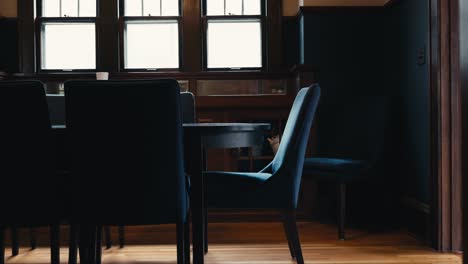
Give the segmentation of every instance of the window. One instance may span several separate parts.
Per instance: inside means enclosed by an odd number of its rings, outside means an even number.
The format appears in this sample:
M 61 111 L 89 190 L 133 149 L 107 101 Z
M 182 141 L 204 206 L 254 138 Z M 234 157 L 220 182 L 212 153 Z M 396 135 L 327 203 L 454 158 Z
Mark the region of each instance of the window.
M 180 35 L 180 4 L 178 0 L 121 0 L 121 15 L 123 18 L 123 38 L 122 63 L 124 70 L 142 70 L 149 71 L 165 69 L 178 69 L 180 66 L 180 47 L 179 43 Z
M 210 69 L 259 69 L 263 67 L 264 63 L 264 41 L 263 24 L 265 9 L 264 1 L 258 0 L 205 0 L 204 10 L 205 36 L 205 53 L 204 60 L 205 68 Z
M 92 70 L 96 69 L 96 16 L 97 4 L 96 0 L 43 0 L 37 2 L 37 21 L 39 25 L 39 29 L 38 45 L 39 49 L 38 56 L 38 68 L 43 71 L 61 71 L 84 70 Z

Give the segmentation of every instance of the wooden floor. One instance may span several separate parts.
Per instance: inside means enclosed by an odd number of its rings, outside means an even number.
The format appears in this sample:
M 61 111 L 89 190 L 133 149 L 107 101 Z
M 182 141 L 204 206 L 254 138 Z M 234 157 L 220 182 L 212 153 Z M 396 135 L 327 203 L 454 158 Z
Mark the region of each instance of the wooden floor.
M 299 224 L 299 228 L 304 256 L 306 263 L 338 263 L 395 264 L 399 263 L 424 264 L 430 263 L 439 264 L 461 264 L 461 256 L 453 254 L 440 254 L 423 245 L 403 231 L 398 232 L 371 234 L 362 231 L 350 230 L 350 240 L 338 242 L 335 226 L 308 222 Z M 281 223 L 223 223 L 221 224 L 210 224 L 209 232 L 210 244 L 210 250 L 206 257 L 206 264 L 286 264 L 295 263 L 290 257 Z M 110 250 L 104 250 L 103 263 L 115 263 L 172 264 L 176 263 L 175 238 L 175 226 L 164 226 L 138 227 L 127 228 L 127 241 L 129 245 L 122 249 L 114 245 Z M 49 250 L 47 246 L 47 229 L 41 229 L 38 234 L 40 247 L 34 251 L 25 247 L 21 248 L 19 256 L 10 257 L 10 248 L 6 253 L 6 263 L 49 263 Z M 63 246 L 61 252 L 62 264 L 67 262 L 67 250 L 66 246 L 67 230 L 63 227 L 62 232 Z M 21 246 L 27 246 L 27 229 L 20 232 Z M 113 227 L 113 242 L 117 241 L 117 230 Z

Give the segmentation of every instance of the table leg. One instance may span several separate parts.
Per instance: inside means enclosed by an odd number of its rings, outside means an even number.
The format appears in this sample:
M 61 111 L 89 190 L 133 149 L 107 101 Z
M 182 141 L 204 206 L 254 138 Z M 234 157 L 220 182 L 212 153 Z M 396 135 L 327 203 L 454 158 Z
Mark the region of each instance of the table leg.
M 185 158 L 189 174 L 191 175 L 191 200 L 190 198 L 192 215 L 192 228 L 193 260 L 194 264 L 204 264 L 204 252 L 205 254 L 204 245 L 204 196 L 203 161 L 202 138 L 198 135 L 187 135 L 185 142 L 186 149 Z
M 203 194 L 204 196 L 203 207 L 204 207 L 203 211 L 204 217 L 204 227 L 203 225 L 204 231 L 204 253 L 205 255 L 208 251 L 208 215 L 207 200 L 206 185 L 206 181 L 203 182 L 204 186 Z M 206 170 L 207 172 L 207 153 L 205 148 L 203 151 L 203 157 L 202 161 L 203 169 L 202 175 Z

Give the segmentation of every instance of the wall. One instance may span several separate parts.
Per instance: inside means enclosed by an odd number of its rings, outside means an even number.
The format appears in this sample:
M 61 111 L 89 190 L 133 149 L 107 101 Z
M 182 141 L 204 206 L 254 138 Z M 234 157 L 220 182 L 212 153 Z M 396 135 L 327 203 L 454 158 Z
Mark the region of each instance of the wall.
M 0 18 L 1 16 L 8 17 L 16 17 L 17 15 L 17 0 L 0 0 Z
M 385 86 L 384 74 L 385 70 L 384 29 L 384 9 L 367 8 L 357 9 L 341 8 L 343 9 L 305 9 L 298 26 L 300 34 L 299 41 L 300 51 L 298 62 L 318 67 L 318 80 L 322 88 L 322 96 L 316 119 L 317 129 L 318 155 L 323 157 L 346 158 L 369 161 L 375 164 L 374 170 L 369 172 L 367 180 L 349 186 L 349 213 L 348 218 L 351 225 L 361 225 L 367 228 L 385 228 L 397 225 L 397 221 L 392 221 L 398 216 L 398 181 L 395 181 L 395 165 L 394 160 L 397 143 L 392 127 L 394 104 L 393 92 Z M 320 183 L 319 190 L 320 210 L 324 215 L 320 219 L 334 221 L 335 208 L 333 204 L 337 187 L 333 184 Z M 372 214 L 368 211 L 372 207 Z
M 304 12 L 303 16 L 296 27 L 299 32 L 297 62 L 316 66 L 319 70 L 318 79 L 323 89 L 320 107 L 317 114 L 319 155 L 338 155 L 339 151 L 328 151 L 339 142 L 346 149 L 343 157 L 359 158 L 370 152 L 379 138 L 369 137 L 367 142 L 358 140 L 360 134 L 365 134 L 377 125 L 374 113 L 365 114 L 358 118 L 349 120 L 340 115 L 345 105 L 359 96 L 374 96 L 390 98 L 391 104 L 390 127 L 385 131 L 386 137 L 383 145 L 385 161 L 374 175 L 375 181 L 362 184 L 363 188 L 355 187 L 351 192 L 351 200 L 369 203 L 365 198 L 372 197 L 372 208 L 376 208 L 373 215 L 356 205 L 351 211 L 358 222 L 362 220 L 355 213 L 360 210 L 367 217 L 380 213 L 382 217 L 373 219 L 377 222 L 397 220 L 401 198 L 408 198 L 416 203 L 411 210 L 426 210 L 419 217 L 423 220 L 418 223 L 421 233 L 427 233 L 427 209 L 420 209 L 430 201 L 430 157 L 429 66 L 427 62 L 429 50 L 428 39 L 429 29 L 428 0 L 401 0 L 393 6 L 381 9 L 342 9 Z M 349 127 L 338 127 L 332 120 L 341 118 Z M 426 63 L 418 64 L 418 56 L 421 51 L 426 55 Z M 333 193 L 334 189 L 322 185 L 321 189 Z M 403 218 L 407 218 L 411 215 L 402 209 Z M 385 219 L 390 211 L 393 218 Z M 361 120 L 373 120 L 366 123 Z M 336 134 L 337 127 L 341 132 Z M 335 199 L 332 194 L 329 199 Z
M 428 204 L 430 199 L 430 104 L 429 47 L 429 6 L 427 0 L 405 0 L 390 8 L 387 15 L 385 44 L 387 66 L 385 78 L 388 89 L 394 90 L 402 97 L 401 112 L 401 130 L 404 148 L 401 154 L 404 162 L 402 174 L 403 195 L 420 202 Z M 426 63 L 418 65 L 418 54 L 422 50 L 426 57 Z

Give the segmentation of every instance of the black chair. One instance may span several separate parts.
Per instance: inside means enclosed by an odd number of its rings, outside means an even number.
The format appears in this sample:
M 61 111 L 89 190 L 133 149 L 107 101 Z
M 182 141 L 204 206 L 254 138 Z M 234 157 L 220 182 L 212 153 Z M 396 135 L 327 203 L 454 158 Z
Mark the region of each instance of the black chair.
M 62 206 L 59 202 L 57 191 L 58 187 L 54 161 L 54 148 L 52 142 L 52 133 L 44 88 L 42 82 L 32 81 L 9 81 L 0 83 L 0 120 L 2 124 L 2 136 L 0 140 L 2 157 L 0 164 L 3 188 L 0 194 L 4 213 L 0 220 L 0 263 L 4 263 L 4 228 L 10 225 L 13 229 L 12 233 L 13 241 L 13 255 L 18 254 L 18 245 L 16 237 L 16 227 L 50 226 L 51 234 L 51 263 L 59 263 L 59 222 Z
M 50 116 L 51 124 L 54 125 L 64 125 L 66 121 L 65 110 L 65 99 L 63 95 L 57 94 L 47 94 L 46 97 Z
M 47 94 L 47 101 L 49 110 L 50 118 L 52 125 L 63 125 L 66 123 L 65 108 L 65 99 L 64 95 L 56 94 Z M 180 96 L 182 116 L 183 123 L 195 123 L 195 99 L 193 94 L 189 92 L 181 92 Z M 67 155 L 62 154 L 57 157 L 57 164 L 59 165 L 62 172 L 68 173 L 69 169 L 69 163 L 67 160 Z M 111 230 L 109 226 L 104 226 L 103 228 L 105 245 L 107 249 L 112 248 Z M 125 243 L 125 235 L 124 226 L 118 226 L 118 239 L 120 248 L 123 248 Z M 64 139 L 57 139 L 58 142 L 57 147 L 59 153 L 65 153 L 66 149 L 63 145 Z M 30 231 L 31 243 L 31 248 L 34 249 L 36 244 L 35 233 L 36 233 L 33 227 Z M 12 244 L 17 246 L 17 230 L 13 228 L 11 229 L 12 236 Z M 76 256 L 75 251 L 70 251 L 69 261 L 71 264 L 76 263 Z M 18 252 L 17 247 L 12 247 L 13 252 Z M 72 233 L 69 238 L 74 239 L 76 238 Z
M 185 123 L 196 123 L 195 98 L 193 93 L 187 92 L 181 92 L 180 95 L 181 108 L 182 122 Z M 125 235 L 124 226 L 119 226 L 118 232 L 119 236 L 119 242 L 120 248 L 123 248 L 125 243 Z M 113 245 L 110 238 L 110 231 L 105 228 L 106 246 L 108 249 Z
M 176 80 L 143 80 L 141 81 L 70 81 L 65 83 L 67 126 L 72 156 L 73 204 L 73 223 L 80 226 L 80 259 L 89 263 L 100 263 L 100 225 L 139 225 L 177 223 L 177 263 L 190 263 L 190 251 L 188 237 L 188 190 L 184 172 L 181 117 L 179 87 Z M 114 193 L 118 193 L 121 201 L 102 206 L 101 202 Z
M 336 100 L 327 107 L 329 111 L 322 114 L 327 118 L 320 119 L 319 138 L 318 157 L 305 158 L 304 167 L 304 175 L 310 176 L 319 181 L 337 184 L 337 212 L 338 236 L 340 240 L 345 240 L 346 204 L 346 189 L 349 184 L 365 180 L 368 176 L 378 174 L 385 159 L 385 150 L 386 134 L 390 131 L 389 123 L 391 116 L 391 98 L 382 96 L 351 96 Z
M 304 263 L 301 247 L 296 225 L 296 211 L 307 142 L 309 137 L 311 127 L 320 96 L 320 88 L 318 84 L 310 87 L 301 89 L 297 95 L 288 118 L 280 146 L 272 162 L 260 172 L 253 173 L 239 172 L 206 172 L 207 196 L 208 207 L 221 208 L 272 208 L 281 210 L 284 217 L 283 221 L 291 255 L 300 264 Z

